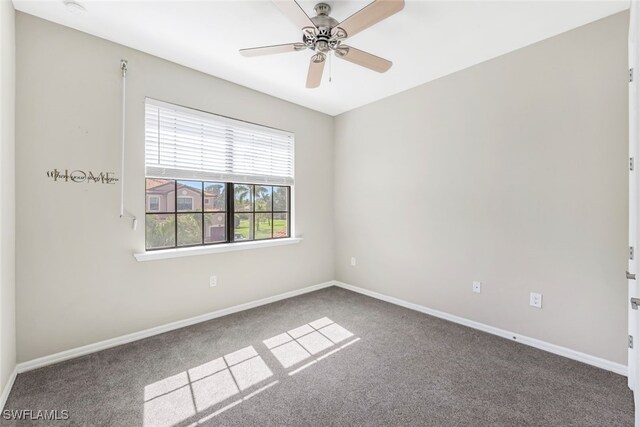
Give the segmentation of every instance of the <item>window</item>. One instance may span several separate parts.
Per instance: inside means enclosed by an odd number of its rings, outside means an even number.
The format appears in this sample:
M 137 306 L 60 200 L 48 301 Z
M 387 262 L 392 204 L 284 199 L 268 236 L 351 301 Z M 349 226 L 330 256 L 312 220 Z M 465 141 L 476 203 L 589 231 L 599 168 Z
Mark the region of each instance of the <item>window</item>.
M 166 211 L 160 212 L 149 203 L 146 218 L 146 250 L 257 240 L 273 239 L 290 237 L 290 187 L 177 180 L 147 178 L 146 183 L 146 191 L 157 195 L 147 197 L 159 199 L 157 205 L 167 206 Z M 228 214 L 231 210 L 233 214 L 228 220 Z
M 147 198 L 148 198 L 148 202 L 147 207 L 148 205 L 148 210 L 152 212 L 156 211 L 160 211 L 160 197 L 158 196 L 152 195 L 148 195 Z
M 291 194 L 293 182 L 293 135 L 286 132 L 230 119 L 153 100 L 147 98 L 145 121 L 145 152 L 147 209 L 145 225 L 147 250 L 284 238 L 291 236 Z
M 180 196 L 181 197 L 177 197 L 177 210 L 180 211 L 189 211 L 193 210 L 193 199 L 192 197 L 188 197 Z

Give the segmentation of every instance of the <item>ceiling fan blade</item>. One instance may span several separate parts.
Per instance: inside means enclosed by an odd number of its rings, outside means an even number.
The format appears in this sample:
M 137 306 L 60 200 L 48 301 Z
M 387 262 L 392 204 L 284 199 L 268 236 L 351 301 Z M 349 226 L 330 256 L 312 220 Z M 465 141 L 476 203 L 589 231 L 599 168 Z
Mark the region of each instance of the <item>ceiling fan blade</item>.
M 332 31 L 332 35 L 343 39 L 352 36 L 381 21 L 389 17 L 403 9 L 405 4 L 404 0 L 376 0 L 346 19 L 336 26 Z
M 273 0 L 273 3 L 280 9 L 282 13 L 300 29 L 307 27 L 315 28 L 315 26 L 308 16 L 300 6 L 295 0 Z
M 240 54 L 246 57 L 250 57 L 257 56 L 300 51 L 304 50 L 308 47 L 302 43 L 291 43 L 289 44 L 285 44 L 268 46 L 252 48 L 242 49 L 239 50 Z
M 315 88 L 319 86 L 321 82 L 324 67 L 326 58 L 324 54 L 319 53 L 312 56 L 310 62 L 306 85 L 307 88 Z
M 336 57 L 340 58 L 380 73 L 384 73 L 391 68 L 392 62 L 385 59 L 349 46 L 341 45 L 335 50 Z

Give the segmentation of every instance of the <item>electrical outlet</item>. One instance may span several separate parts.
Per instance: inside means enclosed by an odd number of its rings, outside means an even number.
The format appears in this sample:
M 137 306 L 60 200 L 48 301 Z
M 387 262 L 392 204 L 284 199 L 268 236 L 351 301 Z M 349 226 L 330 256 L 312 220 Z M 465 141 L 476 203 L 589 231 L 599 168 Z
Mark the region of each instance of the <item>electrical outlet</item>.
M 355 257 L 351 257 L 351 266 L 356 266 L 356 259 Z
M 481 282 L 479 281 L 473 281 L 472 284 L 472 291 L 475 293 L 481 293 Z
M 538 308 L 542 308 L 542 294 L 538 293 L 531 292 L 530 295 L 530 306 L 532 306 Z
M 217 276 L 213 275 L 209 277 L 211 278 L 210 279 L 209 283 L 210 287 L 216 287 L 217 285 Z

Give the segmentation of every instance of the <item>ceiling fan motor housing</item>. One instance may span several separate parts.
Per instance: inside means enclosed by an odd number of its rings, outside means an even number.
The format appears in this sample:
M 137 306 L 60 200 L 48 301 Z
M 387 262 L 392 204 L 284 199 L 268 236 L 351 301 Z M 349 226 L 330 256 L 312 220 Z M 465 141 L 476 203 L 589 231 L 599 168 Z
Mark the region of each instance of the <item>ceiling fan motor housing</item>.
M 325 3 L 319 3 L 313 8 L 317 16 L 310 18 L 316 28 L 303 28 L 303 42 L 311 49 L 324 53 L 334 50 L 339 46 L 340 42 L 337 38 L 332 35 L 332 29 L 340 23 L 337 20 L 329 16 L 331 9 L 329 5 Z

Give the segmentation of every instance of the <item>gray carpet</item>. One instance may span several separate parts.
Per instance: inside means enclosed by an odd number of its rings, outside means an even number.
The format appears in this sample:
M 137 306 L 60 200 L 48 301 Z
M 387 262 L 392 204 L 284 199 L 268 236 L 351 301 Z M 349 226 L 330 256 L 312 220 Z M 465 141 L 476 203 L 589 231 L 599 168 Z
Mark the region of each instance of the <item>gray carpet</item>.
M 633 402 L 624 377 L 481 332 L 338 288 L 330 288 L 242 312 L 19 375 L 4 409 L 69 410 L 68 421 L 17 422 L 2 420 L 0 425 L 73 425 L 94 426 L 283 425 L 423 425 L 446 426 L 519 425 L 633 426 Z

